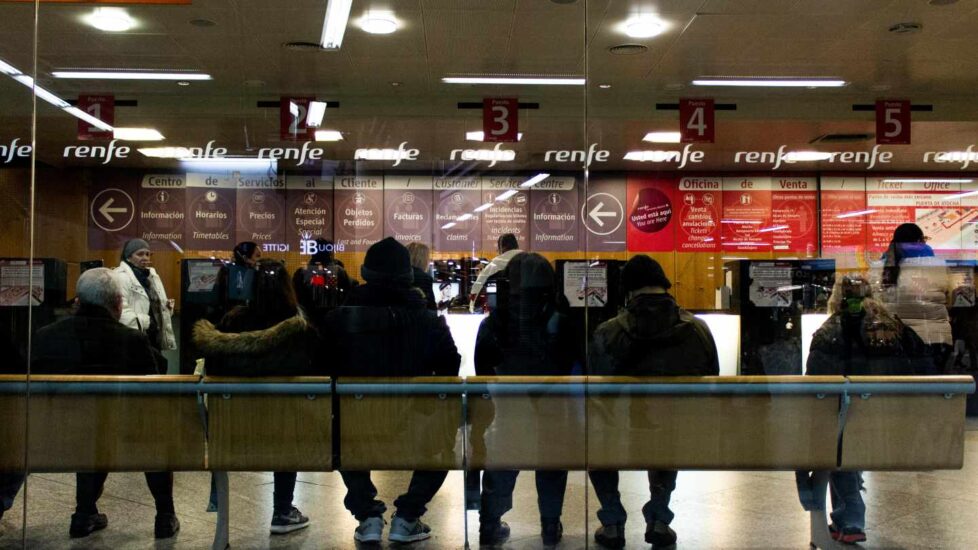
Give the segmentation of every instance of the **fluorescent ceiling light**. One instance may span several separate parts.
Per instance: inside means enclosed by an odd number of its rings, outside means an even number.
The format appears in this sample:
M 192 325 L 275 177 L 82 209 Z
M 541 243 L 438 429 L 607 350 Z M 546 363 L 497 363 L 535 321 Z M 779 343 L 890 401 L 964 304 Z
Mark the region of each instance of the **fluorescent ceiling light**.
M 371 34 L 390 34 L 394 32 L 398 29 L 398 23 L 392 12 L 369 12 L 360 19 L 359 27 L 364 31 Z
M 41 87 L 36 85 L 32 77 L 22 74 L 18 74 L 11 77 L 15 80 L 32 89 L 37 96 L 39 98 L 59 108 L 64 109 L 70 107 L 70 104 L 53 93 Z
M 759 220 L 748 220 L 726 219 L 722 219 L 721 223 L 733 224 L 742 225 L 760 225 L 762 222 Z
M 935 155 L 935 160 L 943 162 L 956 162 L 973 161 L 978 160 L 978 152 L 970 151 L 951 151 L 949 152 L 945 152 Z
M 76 107 L 70 107 L 64 108 L 64 111 L 86 122 L 90 125 L 105 131 L 114 131 L 113 127 L 105 122 Z
M 681 154 L 677 151 L 649 150 L 651 151 L 633 151 L 629 152 L 624 155 L 624 160 L 629 160 L 643 162 L 664 162 L 678 159 Z
M 489 202 L 491 203 L 485 203 L 474 209 L 474 212 L 481 212 L 490 208 L 495 203 Z
M 644 136 L 643 141 L 657 143 L 680 143 L 681 139 L 681 135 L 680 132 L 666 131 L 658 131 L 654 132 L 649 132 Z
M 309 128 L 318 128 L 322 123 L 326 110 L 327 105 L 326 102 L 314 101 L 310 101 L 308 107 L 306 121 L 306 126 Z
M 469 213 L 467 213 L 462 215 L 457 218 L 457 221 L 460 222 L 466 221 L 473 218 L 473 214 Z
M 393 161 L 407 159 L 415 154 L 409 150 L 386 148 L 382 149 L 370 148 L 368 149 L 357 149 L 354 155 L 354 160 L 384 160 Z
M 117 128 L 114 129 L 113 137 L 116 139 L 130 141 L 159 141 L 166 138 L 157 130 L 150 128 Z
M 455 84 L 522 85 L 585 85 L 586 81 L 584 78 L 560 77 L 496 77 L 484 76 L 482 77 L 446 77 L 442 78 L 442 83 Z
M 481 142 L 484 141 L 484 131 L 470 131 L 466 133 L 466 140 L 471 141 L 477 141 Z M 517 141 L 521 141 L 523 136 L 523 132 L 518 132 L 517 137 Z
M 832 158 L 832 153 L 815 151 L 792 151 L 786 153 L 784 159 L 787 162 L 810 162 L 827 160 Z
M 273 159 L 259 159 L 255 157 L 222 157 L 212 158 L 208 157 L 206 158 L 181 158 L 181 165 L 188 169 L 199 171 L 207 171 L 212 170 L 220 172 L 227 171 L 263 172 L 267 173 L 272 171 L 277 170 L 277 160 Z
M 457 224 L 454 222 L 450 222 L 446 224 L 442 226 L 441 225 L 441 229 L 449 229 L 455 226 Z M 453 262 L 449 262 L 450 265 Z
M 476 150 L 465 150 L 466 155 L 462 159 L 467 160 L 501 162 L 510 162 L 515 160 L 516 152 L 512 150 L 498 149 L 478 149 Z
M 338 50 L 341 46 L 349 18 L 352 5 L 352 0 L 328 0 L 323 26 L 320 44 L 323 49 Z
M 531 178 L 520 184 L 520 188 L 530 188 L 549 177 L 551 175 L 548 173 L 540 173 L 535 176 Z
M 52 71 L 54 78 L 66 79 L 124 80 L 197 80 L 211 80 L 211 75 L 204 73 L 190 72 L 145 71 L 137 70 L 66 70 L 62 71 Z
M 21 74 L 20 70 L 16 68 L 2 60 L 0 60 L 0 72 L 9 75 L 14 75 Z
M 653 15 L 640 15 L 628 19 L 622 26 L 623 30 L 629 37 L 636 38 L 648 38 L 656 36 L 662 33 L 666 29 L 666 24 L 660 19 Z
M 518 193 L 518 190 L 512 189 L 504 192 L 495 198 L 495 201 L 504 201 L 510 198 Z
M 841 219 L 862 216 L 870 214 L 877 212 L 877 210 L 873 209 L 869 209 L 865 210 L 847 212 L 843 213 L 836 216 L 837 219 Z
M 846 81 L 840 79 L 820 78 L 700 78 L 692 81 L 692 84 L 698 86 L 723 86 L 746 87 L 800 87 L 807 88 L 830 87 L 841 87 L 846 85 Z
M 973 182 L 973 179 L 967 178 L 887 178 L 882 180 L 885 183 L 961 183 L 969 183 Z
M 315 130 L 315 141 L 330 142 L 340 141 L 343 140 L 342 134 L 338 131 L 334 130 Z
M 757 230 L 757 233 L 761 233 L 777 231 L 790 228 L 786 225 L 777 225 L 775 226 L 768 227 Z
M 88 24 L 100 30 L 111 32 L 118 32 L 127 31 L 131 29 L 135 26 L 135 22 L 123 8 L 113 7 L 101 7 L 96 9 L 91 13 L 83 18 Z
M 151 148 L 142 148 L 136 149 L 139 153 L 147 157 L 156 158 L 169 158 L 178 159 L 189 158 L 191 155 L 189 148 L 183 147 L 155 147 Z
M 978 195 L 978 190 L 971 191 L 943 197 L 939 200 L 944 201 L 952 201 L 971 196 Z

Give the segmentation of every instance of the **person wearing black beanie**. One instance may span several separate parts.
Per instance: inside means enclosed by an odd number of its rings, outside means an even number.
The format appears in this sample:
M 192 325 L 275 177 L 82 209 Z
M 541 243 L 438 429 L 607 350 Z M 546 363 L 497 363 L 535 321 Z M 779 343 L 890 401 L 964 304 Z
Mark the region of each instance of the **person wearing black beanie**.
M 361 271 L 365 284 L 353 288 L 346 303 L 326 314 L 322 328 L 324 356 L 329 356 L 330 374 L 334 376 L 385 377 L 457 376 L 461 359 L 444 318 L 428 308 L 424 294 L 411 284 L 414 277 L 408 249 L 389 236 L 373 245 L 367 251 Z M 407 491 L 393 502 L 397 510 L 392 519 L 388 539 L 402 544 L 430 538 L 430 529 L 420 518 L 446 478 L 447 471 L 415 471 Z M 343 503 L 359 522 L 353 538 L 360 543 L 377 543 L 382 541 L 387 505 L 379 499 L 369 471 L 340 471 L 348 492 Z M 413 423 L 430 421 L 426 414 L 404 409 L 390 418 L 395 432 Z M 454 430 L 444 430 L 453 434 L 451 440 L 443 441 L 443 448 L 451 449 L 454 444 Z
M 627 262 L 621 273 L 621 286 L 627 298 L 625 309 L 616 317 L 603 323 L 596 329 L 589 352 L 589 374 L 621 376 L 702 376 L 719 374 L 719 362 L 715 342 L 706 324 L 679 306 L 668 291 L 672 286 L 660 263 L 645 255 L 636 255 Z M 675 487 L 678 471 L 648 471 L 651 498 L 643 508 L 646 524 L 645 540 L 656 548 L 672 546 L 678 537 L 669 526 L 675 516 L 668 506 Z M 589 474 L 600 503 L 598 515 L 602 525 L 593 536 L 600 547 L 621 548 L 625 545 L 625 513 L 618 490 L 618 471 L 592 470 Z

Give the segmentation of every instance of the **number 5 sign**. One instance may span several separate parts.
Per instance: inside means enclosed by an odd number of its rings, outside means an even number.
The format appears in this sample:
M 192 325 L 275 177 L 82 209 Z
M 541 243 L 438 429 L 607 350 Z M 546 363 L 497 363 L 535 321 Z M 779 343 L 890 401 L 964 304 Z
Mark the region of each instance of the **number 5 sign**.
M 298 141 L 312 139 L 313 133 L 313 129 L 306 127 L 306 122 L 309 105 L 314 98 L 308 98 L 282 97 L 280 101 L 280 136 L 282 140 Z
M 713 143 L 715 138 L 715 116 L 714 99 L 679 99 L 680 133 L 682 143 Z
M 876 144 L 911 144 L 911 102 L 906 100 L 880 100 L 875 103 L 876 121 Z
M 483 142 L 518 142 L 518 98 L 484 98 L 483 103 Z

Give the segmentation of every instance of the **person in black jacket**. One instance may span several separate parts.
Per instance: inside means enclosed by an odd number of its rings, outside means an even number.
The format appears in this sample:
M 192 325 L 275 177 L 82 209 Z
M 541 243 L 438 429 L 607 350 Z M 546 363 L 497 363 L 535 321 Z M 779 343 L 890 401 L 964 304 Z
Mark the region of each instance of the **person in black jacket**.
M 412 284 L 424 294 L 426 302 L 427 308 L 433 310 L 437 310 L 437 304 L 435 299 L 433 286 L 434 282 L 430 274 L 430 265 L 431 255 L 430 248 L 425 244 L 418 242 L 413 242 L 406 245 L 410 255 L 414 279 Z
M 373 245 L 367 251 L 360 273 L 367 284 L 354 288 L 345 304 L 327 314 L 321 332 L 338 376 L 388 376 L 401 377 L 424 376 L 458 376 L 460 358 L 444 318 L 427 308 L 423 294 L 412 287 L 413 275 L 408 249 L 389 236 Z M 395 500 L 396 513 L 392 519 L 389 540 L 397 542 L 412 542 L 430 538 L 430 528 L 420 520 L 428 504 L 446 479 L 447 471 L 415 471 L 407 491 Z M 379 542 L 382 538 L 386 505 L 376 498 L 377 490 L 371 480 L 369 471 L 340 471 L 348 490 L 344 504 L 360 523 L 354 534 L 355 540 L 362 542 Z
M 153 347 L 145 334 L 135 329 L 129 328 L 119 322 L 122 312 L 123 292 L 117 277 L 112 271 L 105 268 L 96 268 L 83 272 L 77 283 L 78 309 L 76 314 L 40 329 L 34 337 L 30 372 L 37 374 L 142 375 L 162 374 L 166 364 L 161 354 Z M 71 516 L 70 536 L 74 538 L 86 536 L 107 526 L 107 517 L 99 512 L 96 505 L 107 477 L 106 472 L 76 473 L 76 512 Z M 173 505 L 173 475 L 169 472 L 147 472 L 145 476 L 156 505 L 155 538 L 169 538 L 180 529 Z
M 333 242 L 325 239 L 316 239 L 316 251 L 310 258 L 307 265 L 297 270 L 293 276 L 293 285 L 298 303 L 317 324 L 328 311 L 343 304 L 354 285 L 346 271 L 343 263 L 335 258 L 334 253 L 335 246 Z
M 200 320 L 194 327 L 194 343 L 205 357 L 205 366 L 208 375 L 231 376 L 299 376 L 312 374 L 310 366 L 316 343 L 315 331 L 298 305 L 287 270 L 282 263 L 272 260 L 260 260 L 256 267 L 253 300 L 247 305 L 239 305 L 226 314 L 216 327 L 206 320 Z M 270 529 L 272 534 L 284 534 L 308 527 L 310 521 L 292 504 L 297 477 L 297 472 L 274 472 L 273 515 Z
M 637 255 L 630 259 L 623 268 L 621 276 L 622 289 L 627 298 L 625 309 L 618 316 L 603 323 L 595 330 L 589 355 L 589 371 L 595 375 L 640 376 L 702 376 L 719 374 L 719 361 L 713 336 L 705 323 L 680 307 L 668 292 L 671 284 L 658 262 L 645 255 Z M 651 498 L 643 508 L 647 527 L 644 539 L 655 548 L 671 547 L 677 540 L 676 534 L 669 526 L 674 516 L 669 507 L 669 502 L 676 485 L 677 471 L 648 471 Z M 621 548 L 625 545 L 624 524 L 627 518 L 618 490 L 618 471 L 590 471 L 590 478 L 601 505 L 597 515 L 602 525 L 595 534 L 595 541 L 604 548 Z

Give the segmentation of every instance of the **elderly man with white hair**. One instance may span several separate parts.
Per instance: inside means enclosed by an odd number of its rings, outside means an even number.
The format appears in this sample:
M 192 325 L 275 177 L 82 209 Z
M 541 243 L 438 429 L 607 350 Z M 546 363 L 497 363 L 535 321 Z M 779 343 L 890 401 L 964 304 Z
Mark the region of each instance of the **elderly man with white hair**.
M 31 368 L 33 374 L 108 375 L 149 375 L 161 373 L 166 363 L 158 351 L 154 349 L 146 335 L 119 322 L 123 306 L 123 290 L 117 275 L 107 268 L 97 268 L 83 272 L 76 285 L 78 308 L 75 314 L 38 330 L 33 341 Z M 72 538 L 84 537 L 107 526 L 107 517 L 99 512 L 96 505 L 108 474 L 104 472 L 82 472 L 76 474 L 76 510 L 71 519 L 69 534 Z M 171 472 L 147 472 L 145 476 L 156 505 L 155 538 L 170 538 L 179 530 L 179 522 L 175 514 L 173 502 L 173 477 Z

